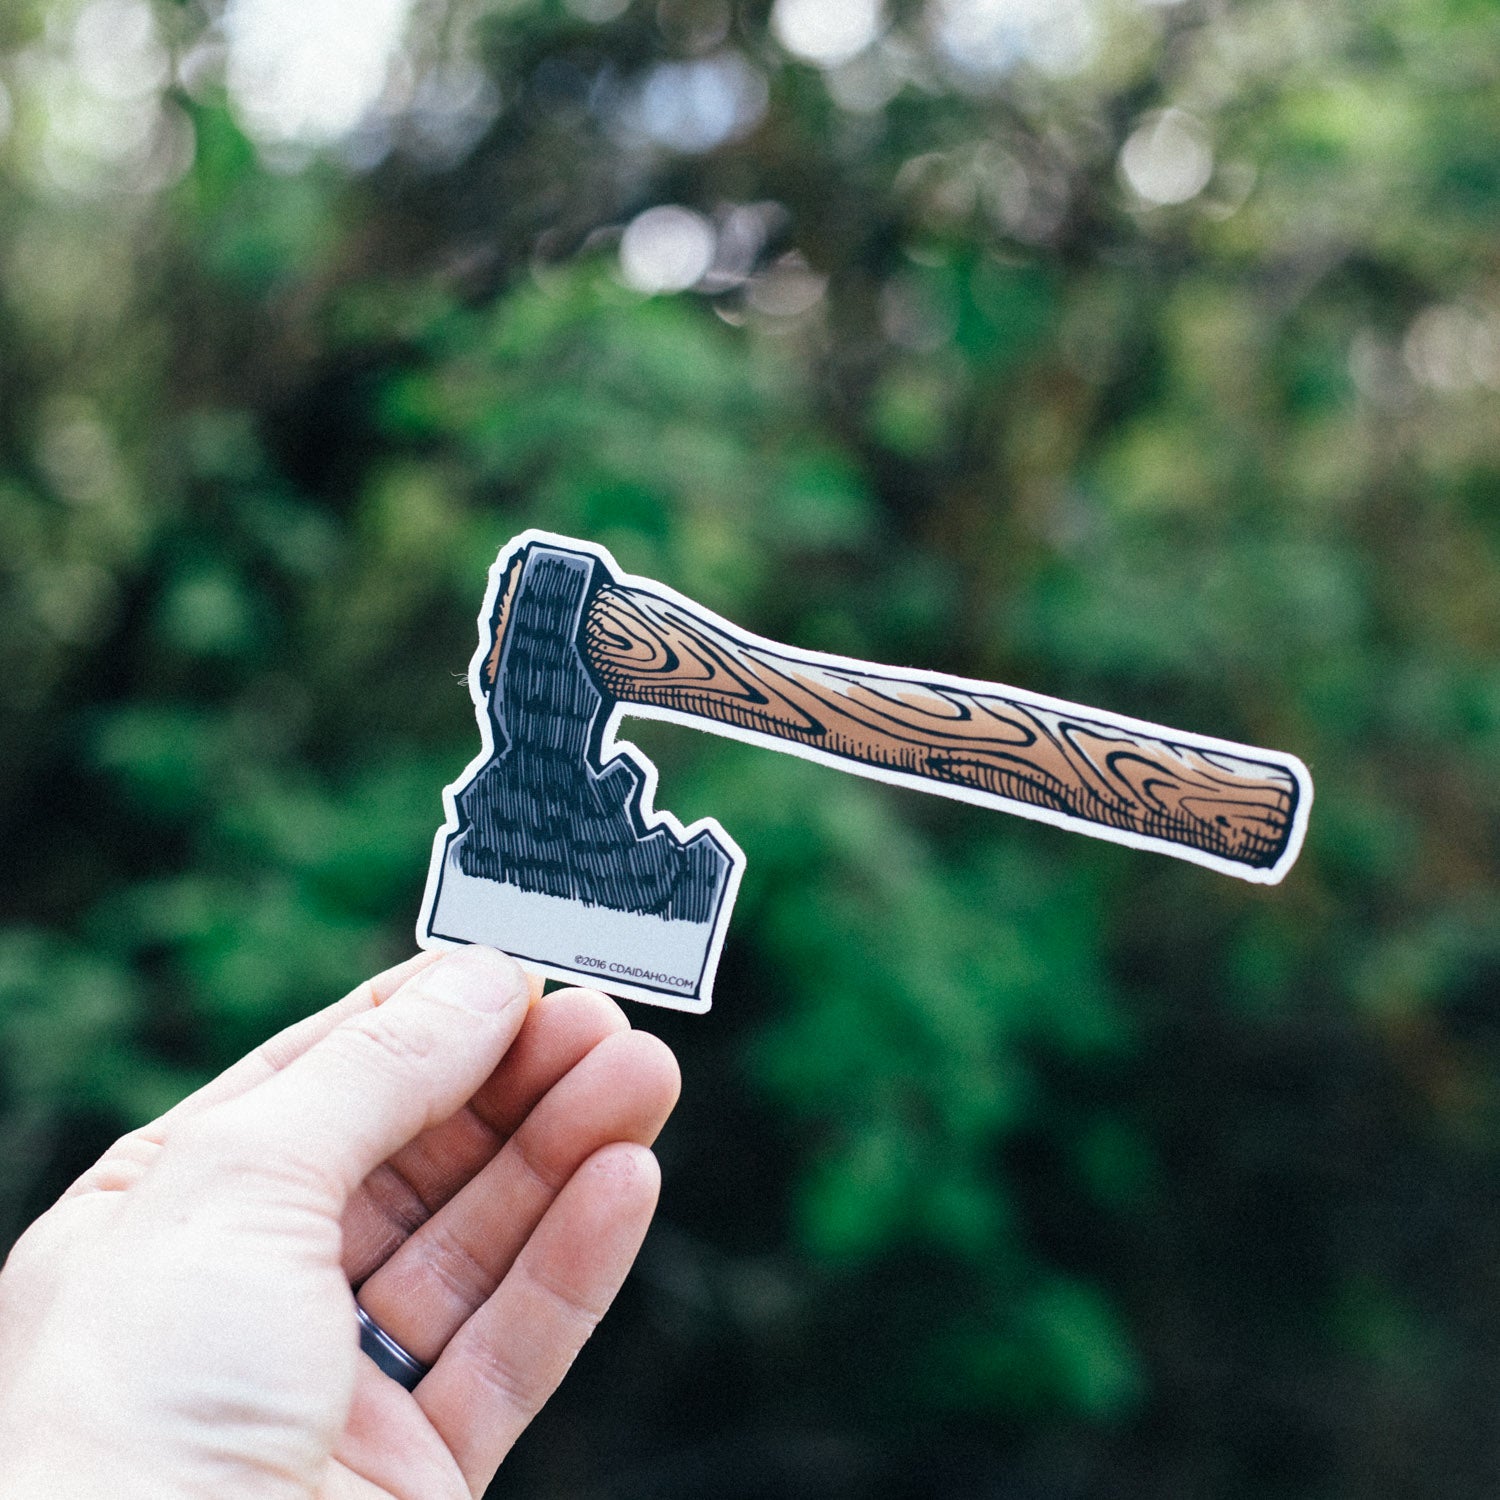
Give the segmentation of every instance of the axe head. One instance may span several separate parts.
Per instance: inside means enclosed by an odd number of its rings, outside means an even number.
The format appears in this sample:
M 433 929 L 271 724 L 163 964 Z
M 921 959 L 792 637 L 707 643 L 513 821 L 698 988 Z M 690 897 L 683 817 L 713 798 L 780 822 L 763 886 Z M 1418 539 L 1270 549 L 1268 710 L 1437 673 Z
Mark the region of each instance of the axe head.
M 513 540 L 497 558 L 479 620 L 480 643 L 468 675 L 484 748 L 458 780 L 443 790 L 446 822 L 437 835 L 416 935 L 427 948 L 482 943 L 501 948 L 535 971 L 656 1004 L 691 1011 L 708 1010 L 716 965 L 745 858 L 736 844 L 712 818 L 687 827 L 653 806 L 656 769 L 637 749 L 614 738 L 622 708 L 604 695 L 578 648 L 584 614 L 593 592 L 616 578 L 608 553 L 530 531 Z

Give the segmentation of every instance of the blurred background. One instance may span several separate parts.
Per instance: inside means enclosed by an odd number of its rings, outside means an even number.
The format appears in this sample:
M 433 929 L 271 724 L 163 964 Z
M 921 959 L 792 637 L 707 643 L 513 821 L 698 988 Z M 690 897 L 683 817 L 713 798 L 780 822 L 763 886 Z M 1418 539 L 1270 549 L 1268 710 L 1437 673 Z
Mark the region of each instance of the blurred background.
M 1274 890 L 657 723 L 630 729 L 661 767 L 660 805 L 725 821 L 750 861 L 709 1017 L 630 1009 L 680 1051 L 686 1095 L 661 1145 L 665 1202 L 636 1277 L 496 1490 L 533 1497 L 1404 1497 L 1492 1495 L 1500 1468 L 1500 610 L 1500 7 L 1472 0 L 180 0 L 6 0 L 0 28 L 0 1248 L 108 1142 L 280 1027 L 409 951 L 440 795 L 478 743 L 463 679 L 489 561 L 528 525 L 586 537 L 752 630 L 802 646 L 988 678 L 1302 756 L 1318 788 L 1304 857 Z

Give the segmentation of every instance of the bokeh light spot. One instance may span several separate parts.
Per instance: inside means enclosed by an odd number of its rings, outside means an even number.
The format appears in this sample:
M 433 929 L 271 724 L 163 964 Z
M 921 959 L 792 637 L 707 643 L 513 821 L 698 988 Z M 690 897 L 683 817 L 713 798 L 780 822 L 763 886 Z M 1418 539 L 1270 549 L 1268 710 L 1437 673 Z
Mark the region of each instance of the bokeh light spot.
M 380 97 L 404 34 L 413 0 L 369 0 L 353 10 L 341 0 L 230 0 L 223 22 L 229 49 L 227 79 L 231 97 L 244 126 L 262 142 L 328 144 L 352 131 Z
M 1145 202 L 1158 205 L 1173 205 L 1188 202 L 1202 192 L 1212 176 L 1214 160 L 1206 126 L 1193 115 L 1174 107 L 1146 116 L 1125 142 L 1120 154 L 1120 170 L 1128 186 Z
M 695 285 L 708 272 L 714 260 L 716 240 L 712 225 L 702 215 L 677 205 L 662 205 L 642 212 L 626 227 L 619 246 L 621 278 L 633 289 L 649 294 L 684 290 Z
M 750 280 L 746 290 L 746 301 L 758 312 L 774 318 L 796 318 L 811 310 L 822 299 L 827 283 L 827 278 L 812 270 L 799 252 L 791 252 L 780 258 L 763 272 Z
M 1480 384 L 1495 386 L 1500 383 L 1500 322 L 1493 316 L 1458 303 L 1429 306 L 1412 321 L 1400 348 L 1406 367 L 1418 381 L 1440 392 L 1454 392 Z
M 881 0 L 776 0 L 771 19 L 771 28 L 777 40 L 793 55 L 824 67 L 835 66 L 852 58 L 872 44 L 884 27 L 884 15 Z
M 884 109 L 900 91 L 904 80 L 885 55 L 886 48 L 872 48 L 826 72 L 826 82 L 830 95 L 841 108 L 853 114 L 875 114 Z
M 1088 63 L 1094 51 L 1097 29 L 1088 0 L 933 0 L 928 9 L 928 21 L 937 51 L 959 78 L 1003 74 L 1024 61 L 1046 74 L 1065 76 L 1078 72 Z
M 106 499 L 124 483 L 113 437 L 91 404 L 80 399 L 61 398 L 53 402 L 44 416 L 37 452 L 38 463 L 58 495 L 76 504 L 92 504 Z
M 153 13 L 143 0 L 93 0 L 78 14 L 73 33 L 73 54 L 80 79 L 94 93 L 103 98 L 120 101 L 134 100 L 157 91 L 166 83 L 170 73 L 169 57 L 157 37 Z
M 687 153 L 708 151 L 751 130 L 765 112 L 769 92 L 764 77 L 737 52 L 728 51 L 715 56 L 687 62 L 667 62 L 650 70 L 637 92 L 629 98 L 621 114 L 621 124 L 629 132 L 655 144 Z

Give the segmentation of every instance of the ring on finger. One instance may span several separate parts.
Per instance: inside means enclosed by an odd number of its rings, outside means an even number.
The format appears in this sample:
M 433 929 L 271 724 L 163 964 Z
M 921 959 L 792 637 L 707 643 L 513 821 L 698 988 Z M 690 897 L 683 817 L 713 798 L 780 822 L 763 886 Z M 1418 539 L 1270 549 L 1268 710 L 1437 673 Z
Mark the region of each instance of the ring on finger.
M 412 1355 L 370 1316 L 356 1299 L 355 1308 L 359 1324 L 360 1349 L 388 1376 L 411 1392 L 431 1368 Z

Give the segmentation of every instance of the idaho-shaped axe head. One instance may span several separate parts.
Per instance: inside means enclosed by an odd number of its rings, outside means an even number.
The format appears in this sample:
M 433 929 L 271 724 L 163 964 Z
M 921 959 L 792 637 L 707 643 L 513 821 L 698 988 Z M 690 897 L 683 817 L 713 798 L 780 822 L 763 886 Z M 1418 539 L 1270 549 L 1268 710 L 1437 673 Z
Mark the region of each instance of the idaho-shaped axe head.
M 553 977 L 587 982 L 623 996 L 684 1010 L 705 1011 L 745 856 L 715 819 L 686 826 L 653 806 L 656 769 L 636 748 L 615 738 L 626 714 L 687 724 L 857 773 L 1186 859 L 1255 883 L 1279 882 L 1300 851 L 1312 797 L 1309 773 L 1295 757 L 1177 731 L 1008 687 L 783 647 L 732 625 L 674 590 L 622 572 L 602 546 L 531 530 L 507 543 L 491 571 L 469 678 L 483 749 L 443 794 L 446 820 L 436 836 L 416 937 L 424 948 L 486 942 Z

